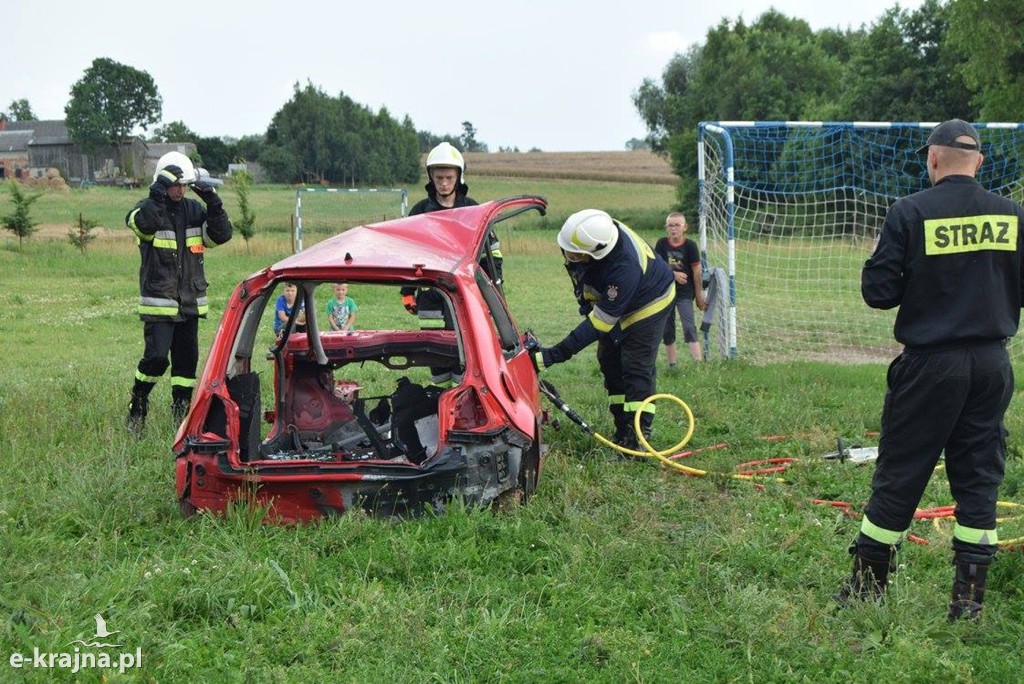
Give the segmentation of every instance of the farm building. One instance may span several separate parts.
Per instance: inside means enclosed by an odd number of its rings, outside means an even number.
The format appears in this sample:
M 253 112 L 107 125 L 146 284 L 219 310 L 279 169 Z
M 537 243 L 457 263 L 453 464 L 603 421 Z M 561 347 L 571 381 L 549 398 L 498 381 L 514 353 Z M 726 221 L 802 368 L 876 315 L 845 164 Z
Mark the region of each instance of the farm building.
M 70 183 L 87 182 L 113 183 L 117 182 L 136 183 L 144 180 L 153 174 L 157 160 L 165 151 L 177 150 L 189 155 L 196 151 L 193 143 L 146 143 L 137 136 L 129 137 L 124 147 L 125 168 L 121 168 L 122 153 L 115 145 L 105 146 L 92 155 L 83 152 L 73 143 L 63 120 L 25 121 L 0 121 L 0 179 L 44 176 L 48 168 L 58 168 L 62 177 Z
M 32 131 L 12 130 L 0 130 L 0 180 L 19 178 L 27 174 L 29 165 L 27 150 L 28 143 L 32 136 Z M 0 129 L 2 129 L 4 121 L 0 120 Z

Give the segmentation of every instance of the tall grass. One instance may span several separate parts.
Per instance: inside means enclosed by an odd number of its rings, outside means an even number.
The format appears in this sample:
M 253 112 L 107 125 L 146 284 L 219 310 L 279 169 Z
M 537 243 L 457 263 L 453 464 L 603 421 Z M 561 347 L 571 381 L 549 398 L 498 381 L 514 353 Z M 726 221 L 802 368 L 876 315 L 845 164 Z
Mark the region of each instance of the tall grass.
M 549 449 L 537 493 L 527 505 L 498 513 L 452 507 L 442 514 L 399 524 L 354 515 L 298 527 L 263 526 L 258 512 L 238 506 L 225 517 L 181 518 L 175 502 L 169 389 L 158 385 L 145 439 L 128 440 L 123 424 L 131 378 L 142 348 L 141 327 L 134 314 L 138 253 L 128 237 L 96 241 L 84 256 L 67 243 L 32 239 L 21 253 L 5 242 L 0 249 L 0 519 L 0 681 L 81 679 L 59 670 L 8 669 L 14 652 L 62 652 L 75 638 L 92 638 L 94 614 L 101 613 L 127 649 L 142 648 L 143 667 L 125 673 L 103 672 L 109 681 L 426 681 L 865 682 L 882 680 L 924 682 L 1018 681 L 1023 667 L 1024 559 L 1019 551 L 1002 552 L 993 568 L 983 622 L 949 625 L 943 620 L 951 577 L 948 524 L 915 523 L 913 531 L 931 543 L 905 545 L 888 602 L 835 611 L 829 597 L 850 566 L 845 549 L 859 521 L 813 499 L 844 500 L 859 510 L 869 491 L 871 467 L 825 461 L 837 437 L 872 445 L 884 391 L 885 365 L 840 366 L 810 361 L 756 366 L 739 361 L 687 365 L 671 373 L 659 358 L 659 390 L 676 394 L 691 404 L 697 421 L 692 447 L 728 444 L 683 460 L 713 475 L 691 479 L 651 464 L 620 462 L 562 417 L 543 429 Z M 515 227 L 503 235 L 509 304 L 519 323 L 553 344 L 580 319 L 549 230 Z M 200 327 L 204 355 L 230 289 L 239 279 L 289 252 L 288 241 L 262 235 L 251 253 L 236 241 L 208 253 L 213 313 Z M 545 374 L 573 406 L 605 434 L 611 428 L 598 367 L 590 350 Z M 1008 415 L 1010 450 L 1002 500 L 1024 502 L 1020 439 L 1024 418 L 1016 398 Z M 744 461 L 794 457 L 794 466 L 760 488 L 730 477 Z M 603 201 L 589 183 L 552 191 L 560 210 L 629 202 L 640 190 Z M 685 428 L 683 417 L 668 405 L 660 407 L 653 441 L 663 446 L 677 441 Z M 921 506 L 952 504 L 943 474 L 937 471 Z M 1024 537 L 1024 519 L 1002 521 L 1001 537 Z M 635 212 L 662 210 L 647 199 Z

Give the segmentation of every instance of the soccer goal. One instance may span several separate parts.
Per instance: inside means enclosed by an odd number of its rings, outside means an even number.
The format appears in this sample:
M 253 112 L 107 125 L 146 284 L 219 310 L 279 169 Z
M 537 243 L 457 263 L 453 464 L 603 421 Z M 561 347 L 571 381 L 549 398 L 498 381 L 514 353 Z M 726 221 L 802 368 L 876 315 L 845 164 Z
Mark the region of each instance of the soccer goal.
M 791 360 L 820 360 L 846 362 L 888 361 L 900 350 L 891 333 L 896 310 L 880 311 L 867 308 L 860 295 L 860 270 L 873 249 L 889 206 L 900 197 L 930 186 L 924 157 L 915 153 L 936 123 L 844 122 L 756 122 L 700 122 L 698 129 L 699 224 L 702 255 L 709 267 L 722 267 L 728 279 L 727 354 L 760 363 Z M 977 123 L 985 160 L 976 179 L 988 189 L 1020 201 L 1024 179 L 1024 123 Z
M 305 247 L 356 226 L 404 217 L 408 209 L 408 192 L 403 189 L 298 188 L 296 192 L 293 245 L 295 253 Z

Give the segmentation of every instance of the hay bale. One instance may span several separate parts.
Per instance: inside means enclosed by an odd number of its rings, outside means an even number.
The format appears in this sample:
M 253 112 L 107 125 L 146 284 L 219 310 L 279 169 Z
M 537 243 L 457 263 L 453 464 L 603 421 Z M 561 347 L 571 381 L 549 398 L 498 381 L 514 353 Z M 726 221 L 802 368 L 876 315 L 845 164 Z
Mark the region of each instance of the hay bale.
M 51 167 L 46 169 L 45 176 L 49 179 L 61 178 L 59 168 Z

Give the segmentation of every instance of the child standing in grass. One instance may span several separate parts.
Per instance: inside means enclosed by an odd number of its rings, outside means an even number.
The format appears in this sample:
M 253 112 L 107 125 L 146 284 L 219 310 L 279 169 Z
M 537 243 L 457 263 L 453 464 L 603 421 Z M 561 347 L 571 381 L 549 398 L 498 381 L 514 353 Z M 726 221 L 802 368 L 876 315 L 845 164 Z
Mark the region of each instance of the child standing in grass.
M 328 301 L 326 311 L 328 315 L 331 330 L 338 331 L 344 331 L 353 330 L 356 317 L 357 307 L 356 303 L 352 298 L 347 296 L 348 286 L 347 282 L 339 282 L 333 286 L 334 296 Z
M 696 243 L 686 237 L 687 223 L 683 214 L 678 212 L 672 212 L 666 219 L 665 227 L 667 235 L 657 241 L 654 251 L 664 259 L 672 269 L 676 284 L 676 296 L 673 310 L 667 321 L 663 338 L 669 367 L 675 367 L 677 362 L 675 311 L 678 311 L 684 334 L 684 340 L 688 344 L 692 357 L 699 361 L 702 357 L 693 309 L 694 300 L 701 311 L 705 310 L 707 305 L 702 283 L 702 272 L 699 251 Z

